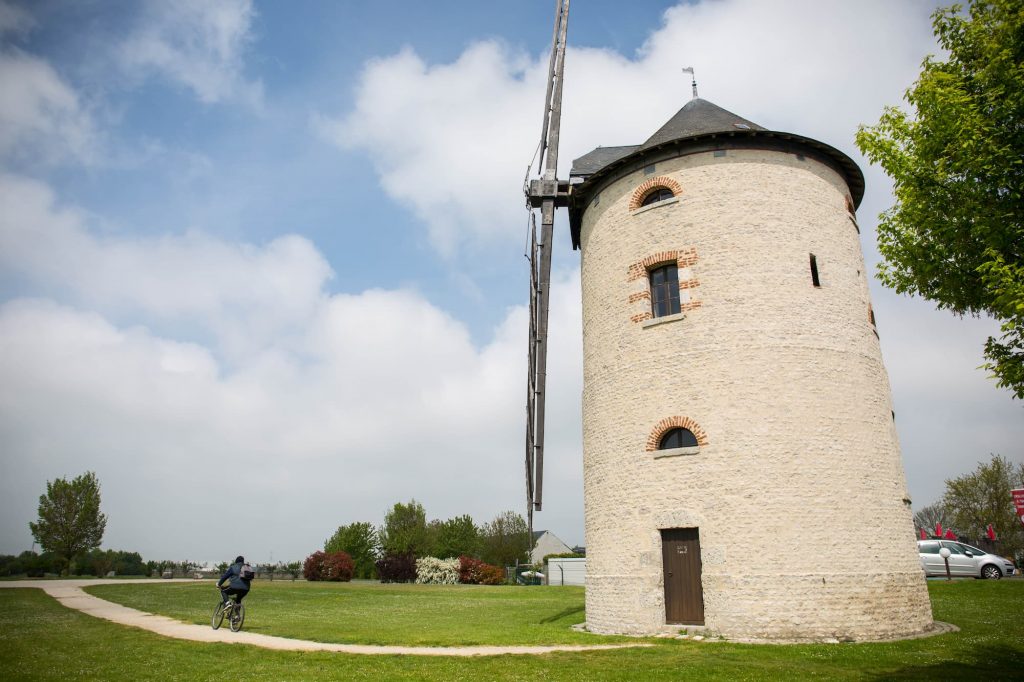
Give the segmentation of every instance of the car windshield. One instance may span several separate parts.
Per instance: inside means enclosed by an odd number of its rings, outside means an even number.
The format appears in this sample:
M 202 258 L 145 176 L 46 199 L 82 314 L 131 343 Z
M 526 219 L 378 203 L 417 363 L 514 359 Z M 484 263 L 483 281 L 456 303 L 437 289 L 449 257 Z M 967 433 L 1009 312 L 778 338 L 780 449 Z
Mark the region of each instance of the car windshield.
M 942 546 L 950 550 L 951 554 L 964 554 L 959 543 L 949 542 L 943 542 Z

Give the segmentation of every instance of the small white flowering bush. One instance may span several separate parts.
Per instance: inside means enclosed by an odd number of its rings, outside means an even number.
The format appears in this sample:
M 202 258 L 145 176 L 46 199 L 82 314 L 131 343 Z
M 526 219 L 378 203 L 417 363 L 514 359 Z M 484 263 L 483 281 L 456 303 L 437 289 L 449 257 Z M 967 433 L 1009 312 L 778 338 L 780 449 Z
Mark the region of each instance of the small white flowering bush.
M 416 584 L 458 584 L 460 563 L 458 558 L 439 559 L 434 557 L 425 557 L 416 560 Z

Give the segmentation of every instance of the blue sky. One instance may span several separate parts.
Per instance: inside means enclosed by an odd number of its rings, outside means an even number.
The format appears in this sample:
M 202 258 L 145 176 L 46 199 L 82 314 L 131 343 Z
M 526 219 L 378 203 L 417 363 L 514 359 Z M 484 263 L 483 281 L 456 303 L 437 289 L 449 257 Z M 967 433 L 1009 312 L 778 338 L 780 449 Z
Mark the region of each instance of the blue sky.
M 302 558 L 341 523 L 380 520 L 391 503 L 415 497 L 440 519 L 469 512 L 479 523 L 524 504 L 521 473 L 526 277 L 521 182 L 538 138 L 553 2 L 453 2 L 372 4 L 348 2 L 0 2 L 0 500 L 0 553 L 31 546 L 27 525 L 46 480 L 96 470 L 110 520 L 104 546 L 137 550 L 149 558 L 217 560 L 242 552 L 259 560 Z M 640 143 L 688 100 L 690 87 L 680 67 L 694 65 L 703 97 L 763 125 L 820 139 L 859 159 L 869 187 L 860 212 L 865 259 L 875 264 L 874 217 L 892 201 L 886 177 L 863 161 L 851 142 L 857 124 L 876 121 L 883 105 L 897 103 L 934 44 L 928 19 L 933 3 L 720 0 L 715 2 L 574 2 L 570 24 L 561 166 L 596 146 Z M 993 451 L 1024 460 L 1022 408 L 976 370 L 992 321 L 958 319 L 871 285 L 892 386 L 909 487 L 917 507 L 939 497 L 944 479 L 970 470 Z M 546 506 L 536 521 L 572 544 L 582 543 L 578 258 L 561 223 L 556 234 Z M 224 482 L 239 486 L 253 512 L 231 548 L 214 520 L 225 511 Z

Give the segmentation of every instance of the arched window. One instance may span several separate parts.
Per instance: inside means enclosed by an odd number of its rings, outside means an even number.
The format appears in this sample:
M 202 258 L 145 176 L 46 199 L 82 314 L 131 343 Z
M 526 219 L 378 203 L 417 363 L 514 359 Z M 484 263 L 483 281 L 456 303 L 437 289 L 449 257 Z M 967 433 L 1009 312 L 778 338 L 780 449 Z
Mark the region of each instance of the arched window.
M 658 449 L 663 450 L 688 447 L 698 447 L 698 442 L 696 436 L 689 429 L 683 428 L 673 428 L 665 433 L 662 437 L 659 443 Z
M 651 204 L 669 199 L 674 198 L 675 194 L 669 189 L 665 187 L 657 187 L 645 196 L 641 202 L 641 206 L 646 206 Z

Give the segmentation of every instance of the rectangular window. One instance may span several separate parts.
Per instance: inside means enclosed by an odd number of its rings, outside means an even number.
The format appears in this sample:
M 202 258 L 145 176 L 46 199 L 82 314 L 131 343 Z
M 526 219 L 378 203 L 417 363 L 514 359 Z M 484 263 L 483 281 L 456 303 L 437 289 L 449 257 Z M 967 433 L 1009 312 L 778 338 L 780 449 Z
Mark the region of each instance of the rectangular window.
M 673 263 L 650 271 L 649 276 L 652 305 L 652 313 L 655 318 L 676 314 L 680 312 L 680 300 L 677 264 Z
M 814 287 L 821 287 L 820 281 L 816 258 L 814 254 L 809 254 L 810 264 L 810 269 L 811 273 L 812 283 Z

